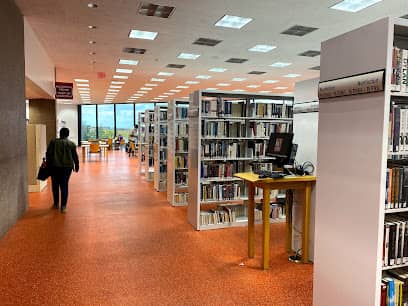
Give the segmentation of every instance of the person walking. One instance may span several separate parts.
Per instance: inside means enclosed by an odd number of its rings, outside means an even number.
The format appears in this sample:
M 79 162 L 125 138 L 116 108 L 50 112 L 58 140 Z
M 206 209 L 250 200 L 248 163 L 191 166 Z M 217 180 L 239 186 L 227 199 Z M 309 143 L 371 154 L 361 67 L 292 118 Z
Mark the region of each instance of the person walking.
M 61 208 L 61 213 L 65 213 L 67 204 L 68 194 L 68 184 L 73 168 L 77 173 L 79 170 L 79 161 L 75 143 L 74 143 L 68 139 L 69 133 L 69 129 L 64 127 L 59 130 L 60 138 L 51 140 L 47 148 L 46 157 L 47 164 L 50 168 L 52 184 L 53 200 L 53 208 L 57 209 Z M 59 194 L 61 190 L 61 205 L 59 208 Z

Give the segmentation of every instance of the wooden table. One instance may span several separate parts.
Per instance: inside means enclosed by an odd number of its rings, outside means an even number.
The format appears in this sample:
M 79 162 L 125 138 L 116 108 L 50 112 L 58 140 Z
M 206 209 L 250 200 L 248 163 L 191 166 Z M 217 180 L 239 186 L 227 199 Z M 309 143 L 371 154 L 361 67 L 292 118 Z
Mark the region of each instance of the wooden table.
M 263 269 L 269 269 L 269 254 L 270 232 L 270 194 L 271 190 L 281 189 L 290 190 L 304 190 L 303 220 L 302 243 L 302 262 L 307 264 L 309 252 L 309 226 L 310 208 L 312 184 L 316 181 L 316 176 L 289 176 L 277 179 L 269 178 L 264 178 L 260 179 L 257 174 L 249 172 L 237 173 L 233 176 L 235 176 L 244 180 L 248 186 L 248 257 L 253 259 L 254 255 L 255 221 L 254 218 L 254 205 L 255 187 L 263 188 L 263 209 L 262 213 L 263 223 Z M 287 250 L 291 252 L 292 236 L 292 205 L 289 192 L 287 192 L 286 207 L 287 244 Z

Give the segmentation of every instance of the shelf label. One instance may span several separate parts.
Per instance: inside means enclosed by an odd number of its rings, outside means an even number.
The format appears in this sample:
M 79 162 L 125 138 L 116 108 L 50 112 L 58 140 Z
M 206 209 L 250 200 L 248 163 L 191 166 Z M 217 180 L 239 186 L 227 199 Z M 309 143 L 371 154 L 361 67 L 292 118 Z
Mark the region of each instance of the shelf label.
M 384 91 L 385 70 L 381 70 L 373 72 L 356 75 L 339 79 L 321 82 L 319 84 L 319 99 L 325 99 L 339 97 L 362 94 Z

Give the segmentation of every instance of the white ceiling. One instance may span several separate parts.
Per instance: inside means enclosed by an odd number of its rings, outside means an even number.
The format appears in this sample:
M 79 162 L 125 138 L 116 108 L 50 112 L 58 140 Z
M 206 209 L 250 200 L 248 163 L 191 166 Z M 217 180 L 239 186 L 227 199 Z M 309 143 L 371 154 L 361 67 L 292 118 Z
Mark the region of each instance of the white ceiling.
M 295 82 L 320 76 L 318 71 L 308 69 L 320 65 L 320 56 L 312 58 L 297 55 L 308 50 L 320 50 L 320 42 L 386 16 L 398 17 L 408 14 L 408 0 L 385 0 L 358 13 L 348 13 L 328 8 L 340 0 L 260 0 L 254 1 L 232 0 L 166 0 L 151 1 L 156 4 L 175 6 L 175 11 L 169 19 L 138 15 L 140 1 L 130 0 L 15 0 L 41 41 L 57 68 L 57 81 L 72 82 L 74 78 L 89 79 L 92 101 L 98 103 L 103 102 L 116 68 L 130 68 L 134 70 L 120 91 L 114 102 L 124 102 L 153 77 L 168 79 L 137 101 L 148 101 L 191 80 L 201 81 L 199 85 L 191 85 L 166 100 L 187 96 L 190 92 L 202 88 L 214 87 L 223 90 L 243 89 L 250 92 L 270 90 L 274 93 L 281 94 L 293 91 Z M 213 26 L 224 14 L 253 18 L 252 22 L 239 30 Z M 302 37 L 279 34 L 293 25 L 300 25 L 320 28 Z M 153 41 L 128 38 L 130 29 L 159 32 L 158 37 Z M 192 42 L 201 37 L 222 40 L 222 42 L 214 47 L 196 45 Z M 257 44 L 270 44 L 278 47 L 268 53 L 249 52 L 248 49 Z M 145 55 L 135 55 L 122 53 L 123 47 L 147 48 Z M 176 57 L 182 52 L 202 54 L 197 60 L 183 60 Z M 119 59 L 136 59 L 140 61 L 138 66 L 118 66 Z M 268 66 L 277 61 L 293 62 L 288 68 L 275 68 Z M 245 58 L 249 60 L 242 64 L 225 63 L 231 57 Z M 229 69 L 223 73 L 214 73 L 207 70 L 213 67 L 220 67 Z M 173 77 L 157 77 L 158 71 L 175 72 Z M 182 69 L 165 68 L 170 63 L 187 65 Z M 212 75 L 210 80 L 198 80 L 194 77 L 201 74 Z M 301 77 L 290 79 L 282 77 L 288 73 L 299 73 Z M 248 79 L 243 82 L 231 82 L 232 77 L 244 77 Z M 254 70 L 265 71 L 264 75 L 251 75 L 247 73 Z M 275 79 L 280 81 L 274 84 L 265 84 L 261 81 Z M 98 8 L 91 9 L 86 5 L 90 2 L 98 3 Z M 228 87 L 220 87 L 215 84 L 222 82 L 233 84 Z M 98 78 L 97 72 L 106 72 L 106 78 L 102 79 Z M 75 89 L 74 102 L 81 103 Z M 247 88 L 248 85 L 261 85 L 258 89 Z M 96 29 L 88 29 L 88 25 L 96 25 Z M 288 89 L 276 90 L 279 85 Z M 90 39 L 97 42 L 93 45 L 89 44 Z M 88 52 L 96 52 L 91 56 Z

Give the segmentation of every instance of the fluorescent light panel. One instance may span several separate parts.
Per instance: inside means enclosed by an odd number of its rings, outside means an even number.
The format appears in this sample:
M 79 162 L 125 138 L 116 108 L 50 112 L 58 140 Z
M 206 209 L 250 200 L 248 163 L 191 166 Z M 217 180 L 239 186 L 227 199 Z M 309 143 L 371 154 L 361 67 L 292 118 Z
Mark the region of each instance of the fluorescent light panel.
M 167 92 L 163 94 L 167 95 L 174 95 L 174 93 L 169 92 Z
M 143 86 L 154 87 L 158 86 L 158 84 L 153 84 L 147 83 L 149 84 L 146 84 Z
M 131 65 L 136 66 L 139 62 L 138 60 L 134 60 L 120 59 L 119 62 L 119 64 L 124 65 Z
M 79 83 L 75 85 L 77 85 L 77 87 L 89 87 L 89 84 L 85 83 Z
M 129 34 L 129 38 L 135 38 L 140 39 L 153 40 L 157 37 L 158 33 L 159 32 L 155 32 L 136 30 L 131 30 Z
M 211 77 L 212 76 L 204 75 L 199 75 L 195 77 L 198 79 L 210 79 Z
M 293 63 L 283 62 L 276 62 L 270 65 L 272 67 L 279 68 L 283 68 L 291 65 Z
M 137 92 L 137 93 L 141 93 L 145 94 L 149 92 L 140 90 L 138 91 Z
M 119 84 L 117 85 L 121 84 L 125 84 L 125 82 L 121 81 L 112 81 L 111 84 Z
M 175 73 L 167 72 L 158 72 L 158 74 L 156 75 L 163 76 L 173 76 L 174 74 Z
M 115 89 L 108 89 L 108 92 L 119 92 L 119 90 Z
M 219 83 L 215 85 L 223 87 L 230 86 L 232 85 L 230 83 Z
M 166 79 L 155 78 L 151 78 L 151 81 L 154 82 L 164 82 L 165 80 Z
M 152 88 L 146 87 L 142 87 L 139 89 L 143 90 L 147 90 L 148 91 L 152 90 Z
M 277 80 L 266 80 L 262 82 L 266 84 L 271 84 L 276 83 L 279 81 Z
M 280 90 L 286 89 L 289 87 L 277 86 L 279 87 L 275 87 L 275 89 Z
M 190 87 L 188 86 L 184 86 L 180 85 L 180 86 L 175 87 L 181 89 L 186 89 Z
M 119 73 L 127 73 L 129 74 L 133 72 L 133 70 L 131 69 L 125 69 L 120 68 L 116 69 L 116 72 Z
M 128 76 L 117 75 L 113 75 L 113 78 L 116 79 L 128 79 Z
M 241 78 L 235 77 L 237 78 L 233 78 L 232 81 L 237 82 L 243 81 L 247 79 L 245 78 Z
M 208 70 L 211 72 L 215 72 L 219 73 L 224 72 L 228 69 L 224 68 L 221 68 L 215 67 Z
M 257 52 L 266 53 L 271 51 L 272 50 L 276 48 L 276 46 L 266 45 L 258 44 L 260 45 L 255 45 L 255 46 L 249 49 L 248 50 L 252 52 Z
M 201 82 L 197 81 L 186 81 L 185 84 L 198 84 Z
M 89 80 L 85 79 L 75 79 L 74 78 L 75 82 L 79 83 L 83 82 L 81 83 L 89 83 Z
M 382 2 L 382 0 L 344 0 L 330 7 L 332 9 L 348 12 L 352 12 L 353 13 L 358 12 L 373 5 L 377 3 Z
M 253 20 L 252 18 L 240 17 L 241 16 L 224 15 L 220 20 L 219 19 L 215 25 L 215 26 L 220 27 L 225 27 L 229 28 L 240 29 L 247 24 Z
M 183 59 L 187 59 L 194 60 L 198 58 L 199 56 L 200 58 L 200 54 L 183 53 L 182 53 L 181 52 L 178 56 L 178 58 Z
M 206 88 L 206 90 L 217 90 L 219 88 Z
M 291 73 L 289 74 L 284 75 L 285 78 L 295 78 L 301 76 L 300 74 Z
M 116 89 L 114 88 L 118 89 L 122 88 L 122 86 L 114 85 L 110 85 L 110 88 L 113 88 Z
M 172 89 L 168 91 L 173 92 L 181 92 L 181 90 L 176 90 L 178 89 L 174 90 L 176 89 Z
M 258 88 L 261 86 L 259 85 L 249 85 L 246 87 L 251 88 Z

